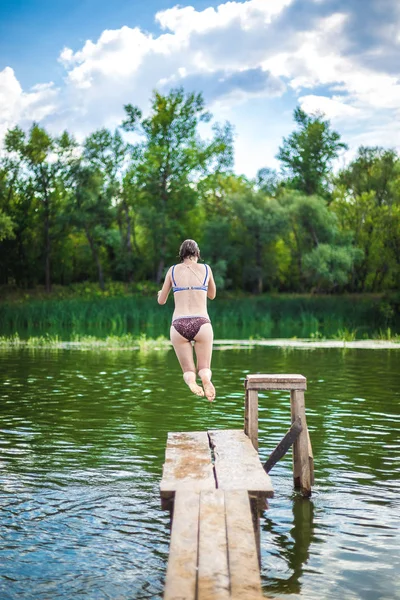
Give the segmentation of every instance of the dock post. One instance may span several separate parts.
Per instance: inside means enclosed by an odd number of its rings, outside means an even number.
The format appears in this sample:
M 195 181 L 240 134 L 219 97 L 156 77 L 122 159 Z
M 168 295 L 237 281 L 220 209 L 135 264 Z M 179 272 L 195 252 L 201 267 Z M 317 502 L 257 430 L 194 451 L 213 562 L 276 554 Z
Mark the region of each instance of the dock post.
M 245 419 L 244 430 L 246 434 L 250 439 L 255 449 L 258 451 L 258 389 L 245 389 Z
M 304 390 L 291 390 L 291 417 L 293 422 L 299 417 L 302 425 L 302 430 L 293 445 L 293 470 L 294 486 L 301 489 L 304 496 L 311 496 L 311 475 L 309 455 L 309 436 L 306 421 L 304 395 Z
M 292 424 L 300 420 L 302 430 L 293 444 L 293 472 L 294 486 L 300 489 L 303 495 L 307 497 L 311 496 L 311 487 L 314 482 L 313 454 L 306 420 L 304 394 L 306 387 L 306 377 L 296 374 L 249 374 L 245 381 L 245 415 L 244 430 L 258 452 L 258 390 L 285 390 L 290 391 L 291 409 L 291 420 Z

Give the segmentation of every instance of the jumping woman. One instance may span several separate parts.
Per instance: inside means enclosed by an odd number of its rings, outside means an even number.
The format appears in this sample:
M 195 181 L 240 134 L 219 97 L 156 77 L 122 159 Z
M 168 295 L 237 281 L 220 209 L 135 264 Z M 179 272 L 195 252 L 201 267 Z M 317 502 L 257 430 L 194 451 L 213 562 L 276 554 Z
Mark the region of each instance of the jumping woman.
M 211 269 L 208 265 L 198 263 L 200 256 L 200 251 L 196 241 L 188 239 L 183 242 L 179 251 L 180 263 L 169 268 L 162 288 L 158 293 L 158 303 L 162 305 L 166 303 L 170 290 L 174 293 L 175 308 L 170 331 L 170 338 L 183 372 L 183 379 L 192 392 L 198 396 L 206 396 L 209 401 L 213 401 L 215 397 L 215 389 L 211 381 L 212 373 L 210 369 L 213 343 L 213 331 L 207 310 L 207 298 L 214 299 L 216 295 L 216 287 Z M 203 387 L 199 386 L 196 381 L 196 370 L 193 354 L 193 345 L 197 361 L 197 371 Z

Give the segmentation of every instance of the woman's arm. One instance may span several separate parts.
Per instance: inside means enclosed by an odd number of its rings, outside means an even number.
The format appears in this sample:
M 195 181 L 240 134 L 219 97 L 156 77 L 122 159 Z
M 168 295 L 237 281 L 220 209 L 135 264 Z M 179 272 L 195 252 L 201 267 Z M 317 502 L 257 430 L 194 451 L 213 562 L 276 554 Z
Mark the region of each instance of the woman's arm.
M 168 296 L 172 286 L 171 273 L 171 271 L 172 267 L 170 267 L 166 275 L 162 289 L 158 291 L 157 296 L 157 300 L 160 305 L 164 305 L 167 302 Z
M 212 300 L 216 297 L 216 286 L 211 268 L 209 266 L 209 277 L 208 286 L 207 297 Z

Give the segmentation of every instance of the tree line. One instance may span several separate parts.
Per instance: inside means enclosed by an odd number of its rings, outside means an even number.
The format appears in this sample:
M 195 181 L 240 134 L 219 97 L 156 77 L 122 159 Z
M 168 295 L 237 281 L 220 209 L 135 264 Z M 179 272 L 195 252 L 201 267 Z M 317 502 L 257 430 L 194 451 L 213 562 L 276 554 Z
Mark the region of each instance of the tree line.
M 233 126 L 214 123 L 201 94 L 187 93 L 179 87 L 165 95 L 154 91 L 148 116 L 144 116 L 137 106 L 125 105 L 125 119 L 115 131 L 100 128 L 80 143 L 67 131 L 55 137 L 35 122 L 27 132 L 17 126 L 7 131 L 0 166 L 0 283 L 28 289 L 41 283 L 50 293 L 52 283 L 65 284 L 96 279 L 103 290 L 110 279 L 135 284 L 148 281 L 161 282 L 168 265 L 177 261 L 177 250 L 183 238 L 197 239 L 204 258 L 212 264 L 218 287 L 260 293 L 266 291 L 305 292 L 379 292 L 400 287 L 400 158 L 395 150 L 376 147 L 360 147 L 352 162 L 335 173 L 331 167 L 346 146 L 322 114 L 308 115 L 299 107 L 294 110 L 295 131 L 283 140 L 277 155 L 282 171 L 262 168 L 254 180 L 233 173 Z M 207 124 L 208 139 L 198 133 L 203 123 Z

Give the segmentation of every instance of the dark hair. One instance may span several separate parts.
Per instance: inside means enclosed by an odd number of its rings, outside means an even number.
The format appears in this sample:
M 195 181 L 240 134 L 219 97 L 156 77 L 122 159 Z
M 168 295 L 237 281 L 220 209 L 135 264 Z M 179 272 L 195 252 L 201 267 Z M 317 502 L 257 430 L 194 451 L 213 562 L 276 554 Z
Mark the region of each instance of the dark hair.
M 200 258 L 200 250 L 197 243 L 191 239 L 186 239 L 181 245 L 179 251 L 179 257 L 182 262 L 186 258 L 192 257 L 192 256 Z

